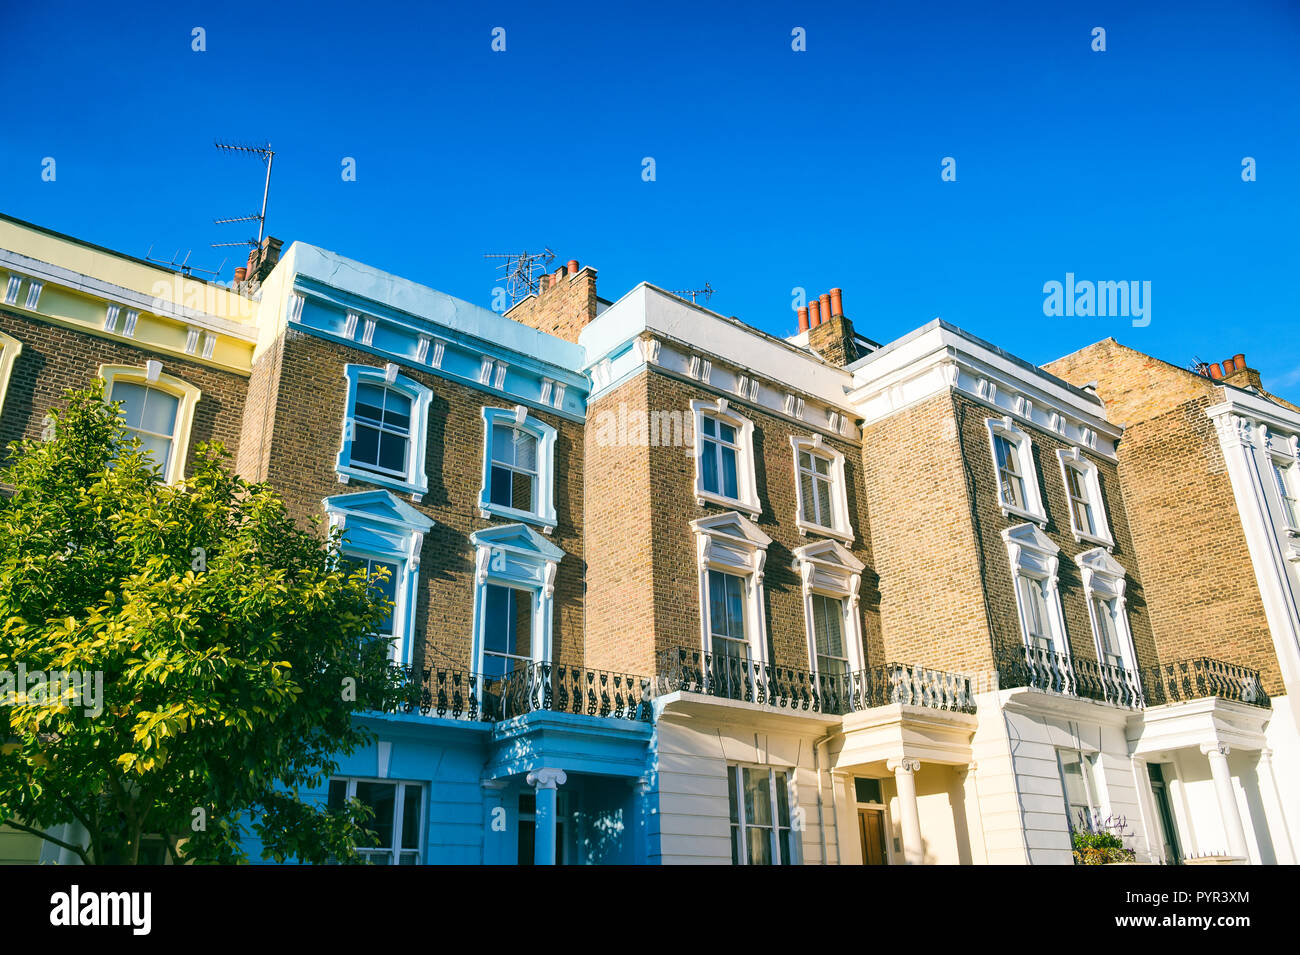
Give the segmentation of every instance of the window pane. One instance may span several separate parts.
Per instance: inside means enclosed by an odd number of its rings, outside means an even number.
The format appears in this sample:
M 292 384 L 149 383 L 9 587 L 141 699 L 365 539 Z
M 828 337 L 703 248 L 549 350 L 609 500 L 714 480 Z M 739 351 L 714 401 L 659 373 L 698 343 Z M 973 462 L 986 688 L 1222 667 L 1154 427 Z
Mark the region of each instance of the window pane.
M 743 768 L 743 779 L 746 821 L 748 825 L 770 826 L 772 822 L 769 776 L 767 771 Z
M 772 865 L 771 843 L 771 833 L 769 829 L 755 828 L 748 828 L 747 832 L 748 836 L 749 864 L 754 865 Z
M 536 477 L 531 474 L 520 471 L 515 471 L 512 477 L 512 507 L 531 512 L 534 508 L 534 492 Z
M 731 498 L 738 498 L 736 449 L 723 447 L 721 451 L 722 461 L 722 494 Z
M 824 527 L 832 527 L 832 520 L 830 512 L 830 484 L 827 480 L 818 479 L 815 483 L 817 512 L 815 519 L 818 524 Z
M 727 635 L 737 639 L 745 638 L 744 615 L 744 582 L 738 577 L 730 575 L 723 575 L 725 580 L 727 607 L 726 613 L 727 623 Z
M 508 507 L 513 507 L 513 480 L 514 472 L 507 468 L 493 465 L 490 474 L 490 501 L 495 504 Z
M 114 382 L 110 396 L 110 401 L 120 402 L 120 411 L 128 428 L 139 428 L 144 409 L 146 388 L 147 387 L 129 382 Z
M 407 784 L 404 788 L 404 801 L 401 845 L 403 849 L 420 849 L 419 841 L 422 811 L 422 787 L 414 784 Z
M 374 465 L 378 463 L 379 457 L 378 453 L 380 432 L 376 428 L 363 424 L 358 420 L 355 424 L 351 460 L 354 465 L 363 464 Z
M 383 421 L 384 389 L 370 384 L 358 384 L 354 412 L 354 417 L 363 418 L 378 423 Z
M 703 489 L 711 493 L 719 493 L 718 460 L 718 447 L 714 441 L 703 441 L 701 447 L 701 457 L 700 461 L 701 473 L 701 481 Z
M 331 810 L 337 811 L 342 808 L 346 799 L 347 780 L 341 779 L 331 779 L 328 788 L 327 807 Z
M 735 428 L 722 422 L 718 422 L 719 435 L 725 442 L 734 444 L 736 441 L 736 432 Z
M 176 416 L 179 405 L 179 397 L 149 387 L 146 391 L 143 411 L 140 424 L 141 429 L 157 434 L 172 435 Z
M 513 429 L 505 425 L 495 424 L 492 430 L 492 461 L 510 465 L 514 464 L 514 454 Z
M 153 461 L 159 469 L 165 472 L 169 461 L 172 442 L 171 438 L 158 437 L 141 433 L 136 433 L 140 440 L 142 454 L 146 452 L 150 454 Z
M 703 416 L 701 420 L 701 429 L 704 435 L 711 437 L 717 437 L 717 422 L 709 416 Z
M 380 450 L 379 467 L 395 472 L 406 473 L 406 457 L 408 438 L 385 432 L 380 439 Z
M 532 435 L 525 432 L 516 430 L 514 434 L 515 458 L 517 467 L 530 471 L 535 471 L 537 466 L 536 457 L 536 438 Z
M 775 786 L 777 802 L 777 820 L 780 827 L 788 828 L 790 824 L 790 816 L 788 802 L 787 778 L 785 773 L 778 771 L 775 775 Z
M 365 826 L 379 835 L 374 847 L 387 848 L 392 846 L 396 793 L 396 784 L 358 781 L 356 785 L 356 795 L 359 800 L 374 810 L 374 818 Z

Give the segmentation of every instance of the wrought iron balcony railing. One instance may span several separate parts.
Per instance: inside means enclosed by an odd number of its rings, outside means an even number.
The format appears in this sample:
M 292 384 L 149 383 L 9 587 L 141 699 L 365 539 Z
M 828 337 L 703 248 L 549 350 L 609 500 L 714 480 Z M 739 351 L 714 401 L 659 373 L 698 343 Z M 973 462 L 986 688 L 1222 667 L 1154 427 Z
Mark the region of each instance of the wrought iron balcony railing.
M 1210 658 L 1196 658 L 1147 668 L 1142 671 L 1142 681 L 1145 689 L 1147 705 L 1157 705 L 1213 697 L 1240 702 L 1266 708 L 1271 705 L 1257 670 Z
M 1107 702 L 1129 708 L 1140 708 L 1143 704 L 1142 685 L 1135 673 L 1124 667 L 1085 658 L 1073 657 L 1040 648 L 1021 645 L 1017 648 L 1007 648 L 996 654 L 1000 686 L 1008 687 L 1025 686 L 1060 694 Z
M 534 663 L 511 672 L 496 680 L 486 680 L 487 695 L 496 694 L 500 702 L 500 718 L 509 719 L 532 711 L 541 710 L 642 721 L 652 718 L 648 679 L 615 672 L 540 663 Z
M 398 701 L 391 709 L 458 720 L 496 722 L 540 710 L 644 721 L 650 719 L 649 679 L 606 671 L 546 664 L 531 664 L 501 676 L 490 677 L 452 668 L 423 669 L 416 673 L 412 667 L 397 668 L 405 679 Z
M 970 713 L 976 711 L 970 678 L 962 675 L 899 664 L 889 664 L 845 674 L 816 674 L 794 668 L 764 665 L 731 655 L 706 653 L 697 649 L 677 648 L 659 653 L 657 693 L 684 691 L 727 699 L 771 705 L 787 709 L 839 715 L 894 703 L 902 703 Z

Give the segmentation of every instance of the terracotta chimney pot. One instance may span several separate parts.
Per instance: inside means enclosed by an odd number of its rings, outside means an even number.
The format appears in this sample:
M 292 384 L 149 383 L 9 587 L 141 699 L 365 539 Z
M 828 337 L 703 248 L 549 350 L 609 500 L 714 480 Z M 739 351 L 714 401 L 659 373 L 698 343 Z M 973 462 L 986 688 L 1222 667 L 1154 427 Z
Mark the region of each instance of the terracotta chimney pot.
M 1224 374 L 1223 370 L 1218 363 L 1213 363 L 1209 365 L 1209 377 L 1213 380 L 1219 380 L 1223 378 Z
M 816 327 L 821 323 L 819 301 L 814 299 L 808 303 L 807 307 L 808 311 L 810 328 Z
M 829 292 L 831 309 L 831 315 L 837 317 L 843 315 L 842 304 L 842 289 L 838 288 L 833 288 Z
M 798 314 L 799 332 L 807 332 L 809 329 L 809 315 L 807 306 L 800 306 L 797 310 Z

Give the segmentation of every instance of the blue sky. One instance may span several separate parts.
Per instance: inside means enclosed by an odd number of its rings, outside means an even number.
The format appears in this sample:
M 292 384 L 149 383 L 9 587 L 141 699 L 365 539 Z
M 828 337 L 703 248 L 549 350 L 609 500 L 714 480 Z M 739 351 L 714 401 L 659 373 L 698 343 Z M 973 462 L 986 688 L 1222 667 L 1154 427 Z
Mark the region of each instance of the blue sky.
M 777 4 L 466 4 L 455 8 L 329 3 L 76 5 L 9 0 L 0 37 L 0 77 L 12 94 L 0 139 L 0 211 L 133 254 L 194 249 L 193 264 L 215 268 L 225 252 L 209 242 L 244 238 L 247 230 L 210 221 L 258 210 L 263 173 L 256 159 L 218 155 L 212 139 L 269 140 L 277 151 L 267 224 L 270 234 L 320 245 L 486 306 L 499 279 L 483 253 L 542 247 L 598 268 L 600 294 L 614 300 L 642 279 L 672 289 L 713 285 L 710 307 L 777 334 L 792 333 L 791 288 L 844 288 L 845 311 L 864 335 L 886 342 L 939 315 L 1036 363 L 1109 336 L 1179 364 L 1244 352 L 1273 391 L 1300 400 L 1300 237 L 1300 4 L 1294 2 Z M 1044 282 L 1086 279 L 1151 281 L 1151 324 L 1136 329 L 1129 318 L 1044 317 Z M 940 181 L 942 158 L 956 158 L 956 182 Z M 807 52 L 791 51 L 792 28 L 806 29 Z M 1256 159 L 1257 181 L 1241 181 L 1242 157 Z M 492 28 L 506 28 L 506 52 L 491 51 Z M 191 51 L 193 27 L 206 29 L 206 52 Z M 356 159 L 356 182 L 342 181 L 342 158 Z M 56 159 L 56 181 L 41 181 L 43 158 Z M 1090 49 L 1096 26 L 1106 29 L 1106 52 Z M 656 181 L 642 181 L 645 156 L 655 158 Z

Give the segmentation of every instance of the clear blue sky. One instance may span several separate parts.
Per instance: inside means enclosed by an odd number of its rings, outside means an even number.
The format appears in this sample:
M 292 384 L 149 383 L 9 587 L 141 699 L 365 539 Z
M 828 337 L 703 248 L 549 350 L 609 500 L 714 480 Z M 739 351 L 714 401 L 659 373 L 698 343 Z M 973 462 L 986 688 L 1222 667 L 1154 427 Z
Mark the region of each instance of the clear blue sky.
M 212 225 L 211 219 L 257 211 L 263 182 L 257 160 L 217 155 L 213 138 L 269 140 L 277 151 L 268 220 L 270 234 L 323 246 L 486 306 L 499 279 L 481 253 L 547 246 L 600 269 L 599 292 L 612 300 L 643 279 L 671 289 L 713 285 L 712 307 L 779 335 L 793 331 L 790 289 L 844 287 L 845 311 L 862 333 L 885 342 L 938 315 L 1038 363 L 1108 336 L 1180 364 L 1244 352 L 1274 391 L 1300 400 L 1300 238 L 1300 4 L 1284 0 L 1231 2 L 728 4 L 411 4 L 319 3 L 94 5 L 8 0 L 0 33 L 0 75 L 10 95 L 0 138 L 0 210 L 131 254 L 195 249 L 194 264 L 214 267 L 222 256 L 207 243 L 246 237 L 243 227 Z M 1081 279 L 1151 281 L 1151 325 L 1135 329 L 1128 318 L 1045 318 L 1042 285 L 1069 272 Z M 957 182 L 939 180 L 944 156 L 957 159 Z M 1242 157 L 1257 159 L 1257 182 L 1241 181 Z M 791 51 L 791 29 L 807 29 L 807 52 Z M 192 27 L 205 27 L 207 52 L 191 51 Z M 1093 27 L 1106 28 L 1106 53 L 1090 50 Z M 506 28 L 506 53 L 489 49 L 495 26 Z M 357 181 L 341 180 L 342 157 L 356 158 Z M 56 159 L 57 181 L 41 182 L 41 160 Z M 655 157 L 657 181 L 641 180 L 644 156 Z

